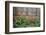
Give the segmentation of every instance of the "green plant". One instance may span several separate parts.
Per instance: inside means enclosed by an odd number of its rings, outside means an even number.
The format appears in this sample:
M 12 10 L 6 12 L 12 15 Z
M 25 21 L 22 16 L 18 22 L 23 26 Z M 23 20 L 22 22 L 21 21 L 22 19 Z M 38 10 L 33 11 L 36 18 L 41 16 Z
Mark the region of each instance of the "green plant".
M 36 27 L 40 27 L 40 18 L 38 17 L 36 17 L 34 22 Z
M 16 27 L 39 27 L 40 25 L 40 18 L 38 17 L 35 18 L 34 21 L 29 20 L 25 17 L 27 16 L 16 16 L 15 21 L 13 21 L 13 25 L 14 29 Z

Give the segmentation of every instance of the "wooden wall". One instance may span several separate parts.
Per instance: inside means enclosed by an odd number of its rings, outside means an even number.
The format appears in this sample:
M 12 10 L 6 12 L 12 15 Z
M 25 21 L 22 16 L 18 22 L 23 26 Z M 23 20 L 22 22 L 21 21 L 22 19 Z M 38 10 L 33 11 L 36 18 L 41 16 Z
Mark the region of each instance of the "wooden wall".
M 23 7 L 17 7 L 15 8 L 14 9 L 14 15 L 19 16 L 19 15 L 22 16 L 20 15 L 24 16 L 22 15 L 26 16 L 24 15 L 28 16 L 32 16 L 30 15 L 35 16 L 40 16 L 40 8 L 35 8 Z
M 14 7 L 13 10 L 13 16 L 28 16 L 29 19 L 34 19 L 37 15 L 39 18 L 40 14 L 40 8 L 36 8 L 24 7 Z

